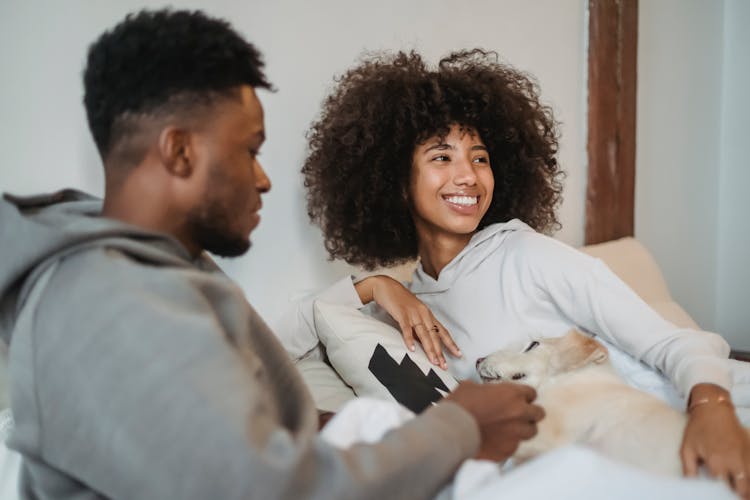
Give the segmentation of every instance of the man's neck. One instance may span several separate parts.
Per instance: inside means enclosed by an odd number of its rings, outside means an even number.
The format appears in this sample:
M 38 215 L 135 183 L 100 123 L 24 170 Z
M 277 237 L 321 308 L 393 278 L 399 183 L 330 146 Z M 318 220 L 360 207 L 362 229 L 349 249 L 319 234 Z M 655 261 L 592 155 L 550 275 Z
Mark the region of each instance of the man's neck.
M 106 182 L 104 201 L 101 215 L 108 218 L 115 219 L 146 230 L 170 235 L 179 241 L 193 258 L 199 255 L 201 250 L 188 235 L 183 225 L 184 215 L 171 208 L 164 198 L 164 192 L 148 192 L 152 191 L 160 191 L 159 187 L 140 179 L 138 175 L 132 175 L 120 183 L 115 184 L 111 182 Z

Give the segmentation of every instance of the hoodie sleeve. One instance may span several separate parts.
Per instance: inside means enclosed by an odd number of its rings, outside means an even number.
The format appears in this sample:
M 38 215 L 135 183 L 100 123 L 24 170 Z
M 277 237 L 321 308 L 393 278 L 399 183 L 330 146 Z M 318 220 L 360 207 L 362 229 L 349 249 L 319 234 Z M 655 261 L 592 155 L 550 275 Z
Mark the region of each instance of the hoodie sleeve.
M 612 342 L 633 356 L 665 374 L 686 397 L 694 385 L 701 383 L 712 383 L 731 390 L 731 376 L 726 359 L 729 354 L 729 347 L 725 340 L 715 333 L 679 328 L 661 317 L 601 261 L 551 238 L 535 233 L 518 233 L 519 239 L 515 257 L 519 263 L 519 271 L 527 276 L 523 281 L 536 288 L 530 291 L 562 312 L 573 323 Z
M 81 484 L 111 498 L 339 499 L 364 498 L 429 498 L 448 480 L 464 459 L 477 452 L 480 435 L 471 416 L 452 402 L 441 403 L 373 445 L 357 445 L 347 450 L 335 449 L 317 437 L 313 405 L 277 341 L 261 321 L 244 341 L 234 329 L 247 321 L 245 310 L 226 297 L 216 301 L 215 282 L 199 277 L 188 286 L 180 271 L 163 270 L 108 256 L 94 255 L 75 256 L 59 268 L 41 299 L 29 345 L 32 376 L 26 382 L 35 396 L 14 410 L 19 421 L 38 426 L 36 433 L 19 434 L 15 445 L 29 458 L 30 477 L 56 495 Z

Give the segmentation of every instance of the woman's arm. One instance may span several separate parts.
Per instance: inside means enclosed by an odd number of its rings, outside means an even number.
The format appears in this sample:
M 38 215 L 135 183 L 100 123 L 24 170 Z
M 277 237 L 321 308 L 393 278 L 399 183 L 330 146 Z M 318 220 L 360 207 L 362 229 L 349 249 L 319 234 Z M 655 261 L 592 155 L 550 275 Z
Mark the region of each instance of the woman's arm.
M 447 366 L 443 352 L 443 345 L 454 356 L 461 357 L 461 352 L 445 328 L 433 315 L 429 308 L 399 282 L 385 275 L 375 275 L 357 281 L 348 276 L 338 281 L 329 287 L 298 302 L 275 329 L 276 334 L 293 360 L 299 360 L 318 346 L 319 340 L 315 329 L 313 307 L 315 301 L 320 300 L 360 309 L 373 301 L 398 323 L 407 346 L 413 352 L 415 338 L 420 342 L 426 354 L 432 363 L 445 369 Z
M 397 322 L 407 347 L 411 350 L 415 350 L 414 339 L 418 339 L 428 358 L 432 363 L 446 370 L 447 366 L 443 352 L 443 347 L 447 348 L 454 356 L 458 357 L 462 355 L 460 350 L 446 329 L 434 316 L 429 308 L 399 282 L 385 275 L 376 275 L 365 279 L 356 283 L 355 288 L 363 305 L 374 301 Z
M 677 327 L 660 316 L 602 262 L 551 238 L 535 233 L 519 233 L 514 252 L 521 275 L 518 280 L 528 287 L 527 293 L 534 295 L 575 324 L 610 341 L 633 356 L 665 374 L 686 398 L 697 383 L 711 383 L 728 390 L 731 388 L 731 374 L 726 360 L 730 350 L 728 344 L 717 334 Z
M 664 373 L 688 399 L 688 422 L 680 451 L 685 475 L 696 475 L 700 465 L 704 465 L 710 474 L 724 480 L 739 494 L 746 498 L 750 493 L 748 478 L 750 471 L 750 438 L 737 419 L 730 397 L 731 375 L 726 359 L 729 353 L 729 345 L 719 336 L 712 333 L 679 328 L 665 320 L 600 261 L 544 236 L 527 233 L 521 246 L 528 276 L 543 299 L 547 299 L 574 323 L 611 341 L 635 357 Z

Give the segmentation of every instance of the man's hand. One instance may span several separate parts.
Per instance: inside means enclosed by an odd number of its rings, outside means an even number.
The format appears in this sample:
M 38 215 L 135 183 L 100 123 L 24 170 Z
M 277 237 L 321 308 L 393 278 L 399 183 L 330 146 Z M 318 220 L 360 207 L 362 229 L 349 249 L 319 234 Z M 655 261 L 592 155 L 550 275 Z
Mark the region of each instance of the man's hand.
M 537 424 L 544 416 L 544 411 L 540 406 L 532 404 L 536 396 L 535 390 L 528 386 L 512 383 L 497 383 L 481 385 L 473 382 L 463 382 L 446 398 L 467 410 L 476 420 L 480 428 L 481 442 L 479 451 L 476 458 L 498 461 L 504 461 L 516 451 L 521 441 L 533 437 L 537 431 Z
M 446 370 L 447 366 L 443 352 L 443 346 L 457 358 L 462 355 L 460 350 L 446 329 L 433 315 L 429 308 L 399 282 L 385 275 L 376 275 L 365 279 L 354 285 L 362 303 L 366 304 L 374 300 L 381 307 L 399 324 L 405 343 L 410 350 L 414 350 L 415 337 L 419 340 L 428 358 L 432 363 Z
M 697 384 L 691 392 L 688 420 L 680 452 L 683 464 L 683 470 L 686 476 L 696 476 L 700 465 L 704 465 L 709 474 L 725 481 L 741 498 L 750 499 L 750 437 L 738 420 L 728 392 L 720 387 L 710 384 Z

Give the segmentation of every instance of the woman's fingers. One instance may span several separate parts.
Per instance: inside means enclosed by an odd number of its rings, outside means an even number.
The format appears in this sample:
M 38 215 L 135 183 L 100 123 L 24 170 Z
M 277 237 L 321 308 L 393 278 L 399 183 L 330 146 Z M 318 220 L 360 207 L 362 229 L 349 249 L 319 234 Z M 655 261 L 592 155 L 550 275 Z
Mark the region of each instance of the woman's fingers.
M 732 486 L 736 493 L 743 498 L 748 498 L 750 495 L 750 483 L 747 476 L 748 472 L 747 470 L 740 470 L 731 474 L 731 482 L 730 486 Z
M 410 323 L 405 321 L 399 320 L 398 322 L 401 330 L 404 341 L 407 347 L 411 351 L 415 351 L 415 342 L 413 332 L 413 328 Z
M 420 325 L 419 330 L 415 329 L 422 340 L 422 344 L 431 362 L 443 369 L 447 369 L 447 364 L 443 352 L 443 345 L 441 340 L 439 324 L 432 315 L 428 308 L 425 305 L 419 312 L 419 317 L 417 321 Z
M 427 328 L 424 323 L 420 322 L 413 325 L 413 331 L 419 339 L 423 349 L 429 360 L 434 364 L 440 366 L 438 353 L 440 349 L 435 347 L 433 340 Z
M 698 456 L 695 452 L 691 447 L 684 447 L 681 451 L 681 455 L 683 468 L 683 474 L 687 477 L 694 477 L 698 475 L 699 460 Z
M 686 476 L 696 476 L 701 465 L 705 466 L 709 475 L 715 478 L 723 481 L 742 498 L 749 499 L 750 491 L 750 483 L 748 480 L 748 473 L 742 460 L 729 460 L 725 457 L 715 455 L 705 459 L 701 457 L 700 453 L 696 453 L 691 450 L 683 450 L 682 454 L 683 462 L 683 470 Z
M 433 318 L 435 331 L 439 334 L 442 344 L 456 357 L 461 357 L 462 354 L 459 348 L 445 327 L 439 322 Z
M 746 466 L 740 457 L 730 455 L 730 457 L 714 457 L 710 458 L 705 462 L 709 472 L 712 476 L 722 480 L 742 498 L 748 498 L 748 481 L 745 468 Z
M 439 335 L 436 331 L 438 327 L 434 325 L 431 325 L 428 331 L 428 334 L 432 343 L 434 350 L 436 354 L 436 359 L 432 362 L 439 366 L 443 369 L 447 369 L 447 365 L 442 349 L 442 345 L 441 340 Z
M 422 346 L 430 361 L 443 369 L 447 369 L 447 363 L 443 351 L 444 346 L 453 354 L 457 356 L 462 356 L 461 351 L 450 336 L 447 331 L 434 317 L 413 323 L 412 329 L 414 333 L 419 339 Z

